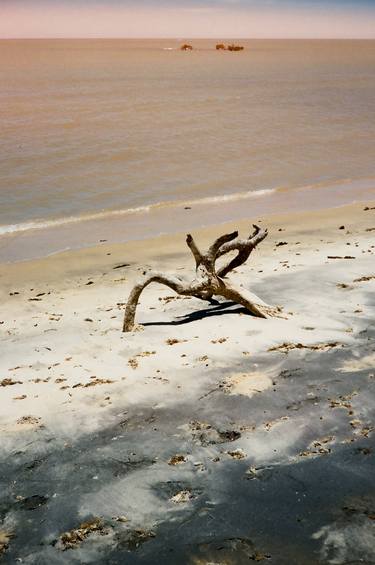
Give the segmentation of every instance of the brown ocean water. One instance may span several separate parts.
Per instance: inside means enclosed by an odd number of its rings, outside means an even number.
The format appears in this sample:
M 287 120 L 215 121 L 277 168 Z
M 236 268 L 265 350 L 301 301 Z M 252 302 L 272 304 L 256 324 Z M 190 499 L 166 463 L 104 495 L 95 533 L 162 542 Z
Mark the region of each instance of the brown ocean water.
M 1 40 L 0 51 L 0 260 L 19 259 L 68 247 L 94 244 L 102 234 L 119 241 L 210 223 L 272 211 L 321 207 L 374 197 L 375 174 L 375 41 L 278 41 L 270 40 L 242 41 L 245 51 L 237 53 L 215 51 L 215 40 L 195 40 L 193 53 L 180 52 L 178 40 Z

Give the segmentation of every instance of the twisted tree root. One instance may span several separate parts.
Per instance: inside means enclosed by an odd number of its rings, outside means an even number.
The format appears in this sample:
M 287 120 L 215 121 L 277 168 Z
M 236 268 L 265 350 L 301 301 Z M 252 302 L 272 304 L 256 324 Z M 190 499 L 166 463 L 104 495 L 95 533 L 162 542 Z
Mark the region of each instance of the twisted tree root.
M 165 285 L 180 295 L 197 297 L 204 300 L 211 300 L 213 296 L 221 296 L 243 306 L 255 316 L 262 318 L 274 317 L 280 315 L 280 309 L 268 305 L 255 295 L 245 289 L 237 287 L 223 279 L 232 270 L 246 262 L 251 253 L 256 247 L 268 234 L 267 230 L 254 225 L 254 232 L 245 240 L 239 239 L 237 231 L 221 236 L 215 240 L 206 253 L 202 253 L 197 246 L 192 236 L 188 234 L 186 238 L 186 242 L 192 253 L 196 264 L 196 277 L 191 282 L 185 281 L 179 277 L 156 272 L 147 274 L 144 279 L 134 286 L 129 296 L 126 306 L 123 327 L 123 332 L 129 332 L 133 330 L 135 325 L 135 315 L 140 296 L 144 289 L 150 284 L 154 282 Z M 215 266 L 216 260 L 231 251 L 238 251 L 237 255 L 217 271 Z

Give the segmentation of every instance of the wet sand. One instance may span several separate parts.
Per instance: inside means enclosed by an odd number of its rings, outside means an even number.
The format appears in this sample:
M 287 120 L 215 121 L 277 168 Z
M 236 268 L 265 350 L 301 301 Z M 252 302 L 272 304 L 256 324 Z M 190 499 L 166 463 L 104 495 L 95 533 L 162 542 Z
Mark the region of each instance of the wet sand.
M 0 331 L 2 335 L 1 375 L 0 552 L 4 563 L 228 563 L 268 562 L 277 564 L 375 562 L 374 398 L 375 369 L 374 288 L 375 203 L 370 202 L 335 209 L 287 216 L 271 216 L 203 230 L 193 234 L 202 247 L 235 225 L 246 236 L 253 221 L 269 228 L 269 236 L 233 277 L 269 303 L 282 306 L 285 318 L 256 319 L 234 304 L 209 305 L 197 299 L 180 299 L 165 287 L 152 286 L 144 293 L 136 316 L 140 331 L 121 334 L 123 310 L 131 285 L 147 267 L 193 277 L 193 263 L 182 234 L 140 242 L 112 245 L 102 242 L 95 248 L 59 254 L 42 260 L 0 266 L 1 300 Z

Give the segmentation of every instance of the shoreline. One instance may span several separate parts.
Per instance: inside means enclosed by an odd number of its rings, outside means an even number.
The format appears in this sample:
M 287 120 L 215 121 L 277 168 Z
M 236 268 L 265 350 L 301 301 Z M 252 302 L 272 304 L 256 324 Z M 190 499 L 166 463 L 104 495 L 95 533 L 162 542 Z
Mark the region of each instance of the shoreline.
M 15 231 L 10 231 L 0 235 L 0 263 L 9 263 L 41 258 L 68 250 L 94 247 L 103 239 L 107 243 L 124 243 L 132 241 L 151 239 L 163 235 L 173 235 L 182 230 L 199 230 L 210 226 L 223 225 L 231 221 L 244 221 L 245 214 L 254 217 L 276 214 L 281 210 L 291 213 L 304 213 L 310 211 L 337 208 L 357 202 L 366 202 L 375 198 L 375 184 L 373 179 L 363 179 L 356 181 L 343 181 L 330 184 L 328 190 L 326 182 L 291 190 L 282 188 L 204 197 L 200 199 L 152 204 L 138 208 L 99 212 L 86 216 L 81 216 L 20 224 L 19 230 L 14 226 Z M 10 230 L 11 226 L 2 227 Z
M 156 236 L 132 241 L 111 243 L 106 241 L 90 247 L 59 251 L 48 256 L 15 262 L 0 262 L 0 291 L 5 292 L 15 285 L 21 288 L 20 281 L 25 280 L 35 283 L 46 281 L 51 282 L 62 277 L 86 276 L 95 275 L 111 267 L 115 270 L 124 260 L 133 265 L 162 260 L 167 263 L 170 255 L 174 260 L 179 256 L 182 261 L 188 260 L 190 254 L 185 242 L 186 233 L 182 230 L 172 234 L 160 234 Z M 260 226 L 268 228 L 270 234 L 262 244 L 262 250 L 270 246 L 270 237 L 283 237 L 277 231 L 288 229 L 289 234 L 303 233 L 307 234 L 317 232 L 317 218 L 323 221 L 322 229 L 326 232 L 335 232 L 336 224 L 350 222 L 353 211 L 362 211 L 367 207 L 372 208 L 375 204 L 375 200 L 367 200 L 363 202 L 323 209 L 279 214 L 269 214 L 247 220 L 243 219 L 229 221 L 190 230 L 202 245 L 207 245 L 219 234 L 238 229 L 244 236 L 251 228 L 253 223 L 259 223 Z M 364 214 L 361 223 L 361 227 L 367 225 L 367 229 L 372 229 L 371 214 Z

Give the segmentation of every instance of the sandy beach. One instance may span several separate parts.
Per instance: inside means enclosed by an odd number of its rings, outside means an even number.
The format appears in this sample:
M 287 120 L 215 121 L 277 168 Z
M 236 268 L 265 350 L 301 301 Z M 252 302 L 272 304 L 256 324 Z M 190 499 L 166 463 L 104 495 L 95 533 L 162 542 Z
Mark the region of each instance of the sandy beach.
M 202 249 L 216 237 L 236 227 L 245 237 L 255 222 L 270 231 L 266 239 L 231 277 L 272 305 L 282 307 L 282 318 L 257 319 L 236 305 L 220 301 L 214 306 L 195 298 L 179 297 L 166 288 L 153 284 L 143 293 L 137 313 L 137 332 L 121 333 L 124 306 L 133 284 L 147 268 L 194 278 L 194 265 L 183 234 L 110 246 L 104 241 L 92 248 L 62 253 L 42 259 L 0 266 L 1 303 L 0 416 L 1 446 L 0 481 L 0 559 L 5 563 L 49 564 L 54 563 L 216 563 L 225 564 L 264 561 L 279 565 L 329 563 L 375 563 L 374 392 L 375 376 L 374 303 L 375 201 L 327 210 L 256 218 L 192 232 Z

